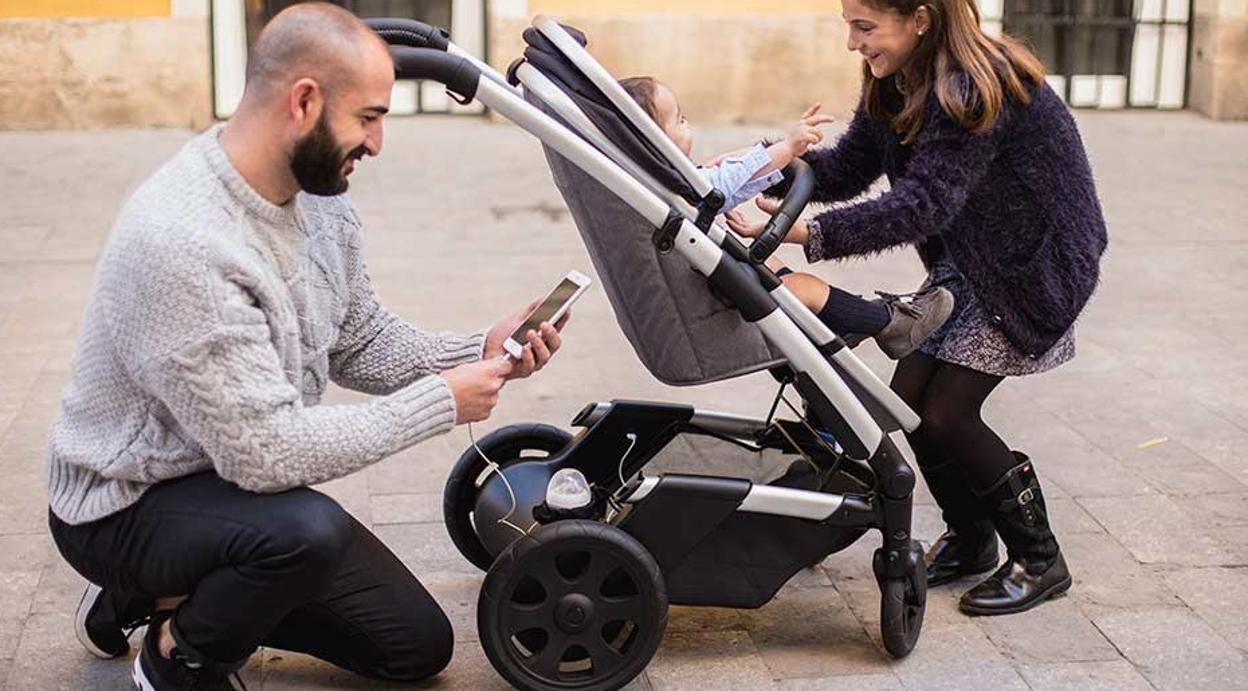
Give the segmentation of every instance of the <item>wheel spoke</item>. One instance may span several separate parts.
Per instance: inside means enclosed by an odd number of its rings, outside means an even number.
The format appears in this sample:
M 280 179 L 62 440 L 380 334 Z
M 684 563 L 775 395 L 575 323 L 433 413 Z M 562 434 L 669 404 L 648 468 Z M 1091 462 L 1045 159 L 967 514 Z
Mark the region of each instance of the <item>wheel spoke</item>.
M 568 591 L 569 585 L 567 581 L 559 571 L 553 558 L 547 558 L 536 564 L 531 568 L 531 573 L 547 592 L 547 601 L 553 601 Z
M 634 621 L 640 624 L 641 610 L 641 604 L 637 596 L 624 598 L 606 598 L 599 600 L 596 605 L 599 622 L 607 623 L 617 621 Z
M 605 580 L 619 565 L 618 561 L 608 554 L 599 552 L 592 554 L 590 562 L 584 574 L 578 579 L 577 584 L 583 591 L 597 596 Z
M 553 607 L 548 602 L 535 605 L 522 605 L 514 602 L 508 603 L 504 610 L 504 629 L 509 635 L 535 628 L 548 629 L 553 626 L 553 621 L 550 613 Z
M 595 677 L 607 674 L 617 666 L 623 658 L 621 654 L 609 645 L 603 638 L 600 631 L 594 631 L 577 642 L 584 646 L 589 655 L 592 662 Z
M 534 657 L 524 660 L 524 665 L 537 674 L 547 679 L 556 679 L 559 674 L 559 664 L 569 645 L 567 636 L 556 630 L 551 630 L 549 639 L 541 651 Z

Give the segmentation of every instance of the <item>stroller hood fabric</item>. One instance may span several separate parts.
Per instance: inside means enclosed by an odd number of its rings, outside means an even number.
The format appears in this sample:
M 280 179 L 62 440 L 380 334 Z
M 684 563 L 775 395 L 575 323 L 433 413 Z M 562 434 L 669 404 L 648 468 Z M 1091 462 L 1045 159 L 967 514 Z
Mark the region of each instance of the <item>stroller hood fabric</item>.
M 661 254 L 651 241 L 655 228 L 620 198 L 548 146 L 545 150 L 553 178 L 571 213 L 624 334 L 647 369 L 662 382 L 683 387 L 735 377 L 783 364 L 785 359 L 769 347 L 759 329 L 743 320 L 738 312 L 714 297 L 706 280 L 678 253 Z M 538 31 L 526 30 L 526 59 L 566 92 L 609 139 L 627 155 L 636 155 L 636 162 L 650 161 L 647 169 L 660 166 L 690 194 L 693 192 L 680 176 L 589 80 L 583 76 Z M 529 92 L 525 98 L 556 119 L 563 119 Z M 571 28 L 569 32 L 584 45 L 584 36 Z

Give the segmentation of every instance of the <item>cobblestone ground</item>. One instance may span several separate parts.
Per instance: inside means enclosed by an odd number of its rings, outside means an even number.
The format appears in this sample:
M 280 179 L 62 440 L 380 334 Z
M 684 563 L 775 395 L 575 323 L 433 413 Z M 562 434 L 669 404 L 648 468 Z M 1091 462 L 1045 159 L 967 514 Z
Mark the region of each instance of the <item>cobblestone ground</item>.
M 755 611 L 673 608 L 665 643 L 635 688 L 932 689 L 1248 689 L 1248 454 L 1248 289 L 1248 125 L 1214 123 L 1189 114 L 1080 113 L 1079 119 L 1095 168 L 1112 238 L 1101 289 L 1079 327 L 1079 357 L 1057 372 L 1005 383 L 985 414 L 1010 443 L 1035 457 L 1048 493 L 1055 526 L 1076 579 L 1069 595 L 1026 615 L 974 620 L 956 613 L 955 600 L 971 581 L 933 589 L 920 645 L 907 660 L 890 661 L 877 644 L 878 596 L 869 570 L 874 534 L 795 578 L 772 603 Z M 110 224 L 126 193 L 191 135 L 180 131 L 116 131 L 94 133 L 0 134 L 0 590 L 0 684 L 19 689 L 127 689 L 129 660 L 98 662 L 77 646 L 71 617 L 84 582 L 56 556 L 47 533 L 41 464 L 45 435 L 64 385 L 93 267 Z M 390 122 L 385 155 L 365 163 L 351 185 L 368 232 L 370 269 L 383 299 L 400 314 L 425 327 L 468 329 L 483 325 L 537 295 L 568 268 L 591 269 L 534 141 L 512 126 L 474 119 L 426 118 Z M 475 604 L 482 576 L 457 554 L 441 525 L 440 489 L 451 464 L 468 442 L 459 429 L 323 488 L 380 535 L 429 587 L 454 621 L 458 643 L 453 663 L 431 687 L 465 689 L 503 688 L 476 643 Z M 765 374 L 694 389 L 670 389 L 649 378 L 619 332 L 601 289 L 579 304 L 562 354 L 542 376 L 510 386 L 488 428 L 526 419 L 565 425 L 585 402 L 620 397 L 678 400 L 732 412 L 763 415 L 774 389 Z M 303 656 L 265 649 L 245 670 L 252 689 L 361 688 L 370 684 Z M 913 253 L 901 252 L 866 261 L 816 267 L 817 273 L 860 291 L 909 289 L 918 284 L 922 269 Z M 767 132 L 753 127 L 701 131 L 701 152 L 743 143 Z M 916 534 L 929 540 L 940 530 L 937 512 L 924 492 L 916 512 Z M 885 378 L 892 366 L 868 343 L 858 351 Z

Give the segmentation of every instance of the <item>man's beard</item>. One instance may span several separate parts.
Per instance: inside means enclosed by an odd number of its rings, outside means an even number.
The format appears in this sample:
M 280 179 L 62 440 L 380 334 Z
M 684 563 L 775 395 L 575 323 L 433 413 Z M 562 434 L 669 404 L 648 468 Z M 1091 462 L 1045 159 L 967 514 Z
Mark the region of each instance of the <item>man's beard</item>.
M 335 196 L 347 192 L 349 183 L 342 169 L 348 158 L 360 159 L 367 152 L 362 145 L 344 155 L 331 133 L 327 121 L 326 114 L 323 110 L 312 131 L 302 139 L 297 142 L 290 162 L 291 171 L 303 191 L 320 196 Z

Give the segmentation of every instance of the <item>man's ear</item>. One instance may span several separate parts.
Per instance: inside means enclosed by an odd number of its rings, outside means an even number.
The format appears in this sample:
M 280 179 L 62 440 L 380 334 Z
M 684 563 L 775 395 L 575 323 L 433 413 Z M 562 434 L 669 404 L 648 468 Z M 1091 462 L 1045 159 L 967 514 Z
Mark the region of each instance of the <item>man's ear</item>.
M 314 79 L 305 77 L 298 80 L 291 86 L 289 93 L 289 112 L 295 123 L 297 129 L 301 135 L 306 134 L 311 131 L 320 117 L 325 105 L 324 94 L 318 83 Z

